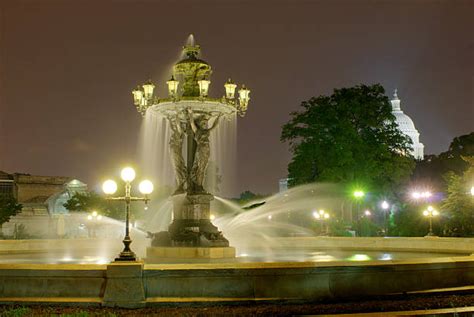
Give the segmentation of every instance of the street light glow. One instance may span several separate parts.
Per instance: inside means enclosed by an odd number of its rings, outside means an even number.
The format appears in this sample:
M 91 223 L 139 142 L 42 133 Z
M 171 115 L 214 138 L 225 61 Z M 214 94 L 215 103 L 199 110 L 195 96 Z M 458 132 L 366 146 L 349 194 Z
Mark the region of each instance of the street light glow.
M 355 198 L 361 198 L 365 196 L 365 193 L 364 192 L 360 190 L 355 190 L 353 194 Z
M 384 200 L 381 204 L 382 209 L 386 210 L 390 207 L 388 202 Z
M 368 216 L 366 217 L 371 216 L 371 214 L 370 210 L 365 210 L 364 212 L 365 216 Z
M 117 185 L 115 181 L 111 180 L 108 180 L 104 182 L 102 188 L 105 194 L 110 195 L 114 194 L 117 190 Z
M 121 177 L 123 181 L 128 182 L 132 182 L 135 178 L 136 174 L 134 169 L 130 167 L 125 167 L 127 168 L 122 169 L 121 173 Z
M 139 185 L 139 190 L 142 194 L 147 195 L 151 194 L 153 192 L 154 188 L 153 184 L 151 181 L 147 180 L 143 180 Z

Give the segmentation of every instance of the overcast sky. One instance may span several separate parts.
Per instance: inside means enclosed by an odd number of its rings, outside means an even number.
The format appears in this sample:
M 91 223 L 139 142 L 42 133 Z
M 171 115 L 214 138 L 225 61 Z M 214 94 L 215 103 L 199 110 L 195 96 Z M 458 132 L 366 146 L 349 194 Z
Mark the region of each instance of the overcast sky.
M 125 163 L 138 161 L 137 142 L 141 121 L 131 101 L 131 89 L 150 77 L 163 87 L 169 68 L 176 60 L 189 33 L 193 33 L 203 50 L 204 58 L 214 69 L 211 94 L 222 95 L 221 85 L 230 76 L 252 88 L 250 110 L 238 123 L 237 192 L 248 189 L 260 193 L 277 192 L 279 178 L 285 177 L 290 156 L 287 145 L 279 142 L 281 127 L 302 101 L 321 94 L 329 94 L 332 89 L 360 84 L 382 83 L 390 97 L 397 87 L 402 109 L 414 120 L 427 154 L 445 151 L 452 137 L 474 131 L 473 57 L 474 1 L 297 1 L 231 1 L 188 0 L 172 1 L 42 1 L 1 0 L 0 8 L 0 170 L 46 175 L 61 175 L 79 178 L 94 187 L 106 175 L 112 174 Z

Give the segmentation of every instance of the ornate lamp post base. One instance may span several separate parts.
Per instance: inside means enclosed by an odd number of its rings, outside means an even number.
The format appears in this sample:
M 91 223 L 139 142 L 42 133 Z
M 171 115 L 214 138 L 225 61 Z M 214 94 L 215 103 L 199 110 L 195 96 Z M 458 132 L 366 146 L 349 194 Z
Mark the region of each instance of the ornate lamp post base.
M 132 242 L 132 241 L 129 236 L 128 236 L 124 238 L 123 242 L 125 246 L 124 250 L 121 252 L 117 258 L 115 258 L 115 261 L 137 261 L 137 258 L 134 252 L 130 250 L 130 245 Z

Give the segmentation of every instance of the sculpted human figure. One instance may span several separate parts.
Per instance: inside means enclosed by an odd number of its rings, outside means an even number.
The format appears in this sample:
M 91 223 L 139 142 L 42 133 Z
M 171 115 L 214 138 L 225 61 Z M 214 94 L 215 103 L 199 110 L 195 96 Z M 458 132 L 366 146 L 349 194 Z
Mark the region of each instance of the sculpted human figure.
M 203 186 L 206 171 L 210 155 L 210 132 L 217 127 L 220 117 L 221 116 L 216 117 L 210 128 L 209 125 L 210 116 L 205 114 L 194 117 L 192 110 L 188 109 L 190 124 L 194 134 L 194 138 L 197 144 L 194 161 L 191 170 L 189 184 L 191 193 L 204 193 L 206 192 Z
M 175 169 L 175 175 L 177 184 L 177 188 L 174 194 L 180 194 L 185 192 L 185 185 L 187 177 L 186 165 L 184 159 L 182 155 L 182 149 L 185 131 L 181 125 L 182 124 L 180 120 L 178 115 L 175 117 L 169 119 L 172 132 L 170 138 L 169 142 L 170 152 L 172 157 L 172 161 Z

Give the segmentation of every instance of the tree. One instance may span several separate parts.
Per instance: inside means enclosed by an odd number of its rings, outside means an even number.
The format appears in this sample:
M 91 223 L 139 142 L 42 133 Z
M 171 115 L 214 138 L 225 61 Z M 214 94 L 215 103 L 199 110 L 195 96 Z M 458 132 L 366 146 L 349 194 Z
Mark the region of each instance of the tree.
M 474 156 L 467 157 L 461 157 L 468 165 L 468 167 L 461 176 L 453 172 L 449 172 L 446 176 L 447 184 L 447 198 L 443 201 L 441 210 L 448 213 L 448 218 L 445 229 L 445 234 L 452 236 L 474 236 L 474 198 L 470 193 L 470 189 L 474 181 Z
M 418 183 L 426 183 L 440 191 L 445 190 L 448 178 L 445 177 L 446 173 L 451 172 L 461 175 L 468 167 L 469 163 L 462 159 L 462 156 L 474 156 L 474 132 L 454 138 L 447 151 L 443 152 L 438 155 L 428 155 L 421 161 L 417 162 L 413 175 L 413 180 Z
M 257 200 L 261 199 L 265 197 L 264 195 L 254 193 L 248 190 L 246 190 L 240 194 L 239 198 L 235 199 L 240 205 L 244 205 L 255 200 Z M 260 201 L 250 206 L 247 206 L 253 208 L 264 204 L 264 202 Z
M 422 212 L 426 205 L 419 205 L 411 203 L 407 204 L 401 204 L 398 209 L 393 215 L 393 224 L 389 228 L 389 235 L 394 236 L 425 236 L 428 232 L 428 224 L 427 219 L 423 216 Z M 433 226 L 435 234 L 439 235 L 441 233 L 439 227 L 440 216 L 433 220 Z
M 360 85 L 349 88 L 335 89 L 331 96 L 324 96 L 314 97 L 302 103 L 303 111 L 291 113 L 292 119 L 283 126 L 281 138 L 282 142 L 289 142 L 293 157 L 288 167 L 290 186 L 317 181 L 327 181 L 349 183 L 359 183 L 381 190 L 392 190 L 395 186 L 409 177 L 414 166 L 414 159 L 409 155 L 411 140 L 399 130 L 394 116 L 392 115 L 388 97 L 384 95 L 384 89 L 380 84 L 370 86 Z
M 0 195 L 0 226 L 4 223 L 9 222 L 10 218 L 14 216 L 20 212 L 22 208 L 22 205 L 17 203 L 17 201 L 13 196 L 9 195 Z
M 114 202 L 109 202 L 103 197 L 94 192 L 90 192 L 80 193 L 76 192 L 64 205 L 65 208 L 72 212 L 77 211 L 81 211 L 90 212 L 94 210 L 105 216 L 121 220 L 124 216 L 123 208 L 120 208 L 120 206 Z

